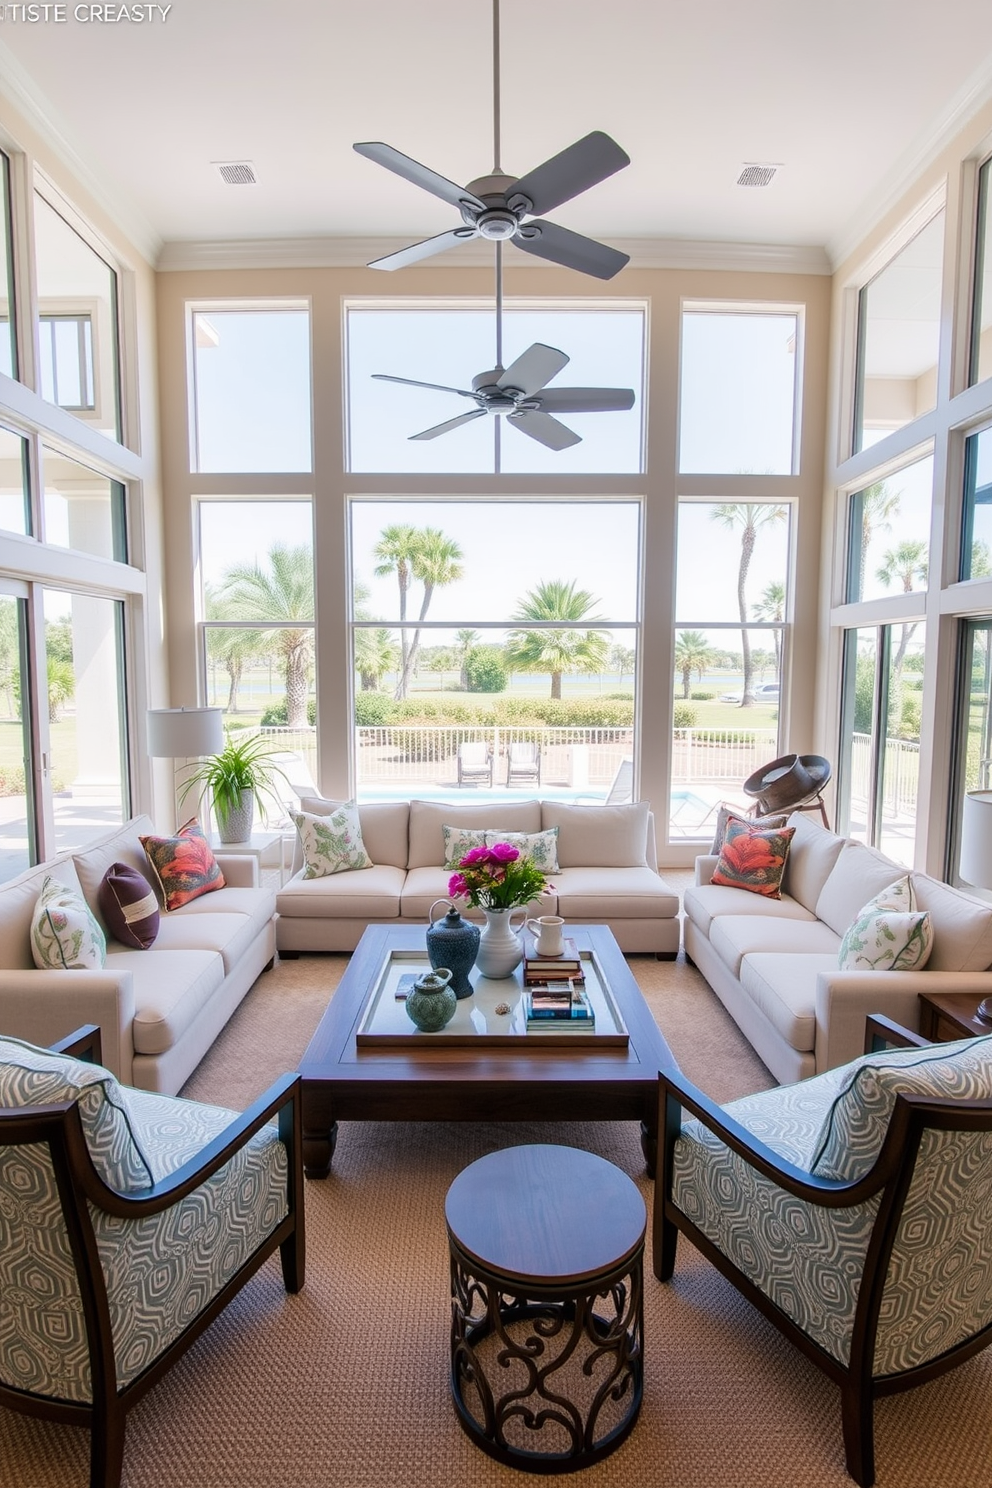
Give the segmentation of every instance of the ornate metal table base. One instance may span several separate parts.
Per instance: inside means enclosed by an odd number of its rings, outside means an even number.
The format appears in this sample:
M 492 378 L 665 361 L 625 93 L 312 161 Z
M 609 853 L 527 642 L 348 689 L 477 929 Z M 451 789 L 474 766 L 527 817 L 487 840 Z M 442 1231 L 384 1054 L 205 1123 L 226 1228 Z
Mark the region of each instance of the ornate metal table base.
M 468 1258 L 450 1235 L 452 1314 L 451 1339 L 451 1389 L 462 1428 L 479 1447 L 507 1465 L 530 1472 L 561 1473 L 581 1469 L 601 1460 L 623 1442 L 636 1421 L 643 1393 L 643 1244 L 614 1269 L 575 1284 L 527 1285 L 525 1296 L 514 1293 L 504 1278 Z

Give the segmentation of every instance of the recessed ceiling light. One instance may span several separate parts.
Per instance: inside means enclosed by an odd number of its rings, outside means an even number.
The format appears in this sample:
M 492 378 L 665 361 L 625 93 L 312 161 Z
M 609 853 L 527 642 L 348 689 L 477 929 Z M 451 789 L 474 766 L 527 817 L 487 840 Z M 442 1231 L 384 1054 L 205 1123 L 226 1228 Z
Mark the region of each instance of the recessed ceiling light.
M 217 170 L 222 180 L 229 185 L 257 184 L 257 178 L 253 164 L 248 161 L 237 161 L 235 162 L 211 162 Z
M 771 183 L 779 168 L 779 163 L 762 163 L 746 162 L 741 167 L 736 181 L 737 185 L 745 187 L 766 187 Z

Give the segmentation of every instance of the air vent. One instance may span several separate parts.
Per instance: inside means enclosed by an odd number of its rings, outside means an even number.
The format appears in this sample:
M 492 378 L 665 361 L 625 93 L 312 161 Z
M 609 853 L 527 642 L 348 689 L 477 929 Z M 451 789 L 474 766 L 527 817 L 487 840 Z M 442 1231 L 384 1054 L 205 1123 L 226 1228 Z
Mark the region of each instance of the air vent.
M 736 184 L 745 187 L 765 187 L 769 185 L 776 174 L 778 167 L 774 165 L 749 163 L 743 165 L 737 179 Z
M 213 162 L 217 169 L 222 180 L 228 185 L 257 184 L 257 179 L 252 162 L 240 161 L 238 162 Z

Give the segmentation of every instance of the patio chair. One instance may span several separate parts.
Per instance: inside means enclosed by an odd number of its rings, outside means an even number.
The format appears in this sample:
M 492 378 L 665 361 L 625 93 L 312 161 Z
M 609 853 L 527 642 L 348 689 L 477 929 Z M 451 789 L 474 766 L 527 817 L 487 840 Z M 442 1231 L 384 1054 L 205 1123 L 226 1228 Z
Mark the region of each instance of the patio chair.
M 992 1254 L 986 1241 L 992 1224 L 992 1036 L 934 1045 L 880 1017 L 869 1018 L 869 1047 L 877 1036 L 903 1047 L 873 1053 L 792 1086 L 768 1090 L 719 1108 L 673 1069 L 660 1073 L 661 1159 L 655 1192 L 654 1267 L 660 1281 L 672 1279 L 679 1230 L 797 1347 L 840 1386 L 842 1423 L 848 1473 L 865 1488 L 874 1482 L 873 1405 L 875 1397 L 908 1389 L 955 1367 L 992 1342 Z
M 632 800 L 633 784 L 633 758 L 626 758 L 621 761 L 605 796 L 580 795 L 575 798 L 575 804 L 615 805 L 628 803 Z
M 0 1289 L 5 1297 L 5 1317 L 0 1344 L 0 1406 L 91 1429 L 90 1488 L 118 1488 L 122 1474 L 126 1412 L 155 1384 L 275 1250 L 279 1249 L 286 1291 L 296 1293 L 304 1282 L 302 1135 L 299 1075 L 282 1077 L 242 1115 L 122 1086 L 100 1063 L 100 1029 L 87 1026 L 48 1051 L 11 1039 L 0 1039 Z
M 476 742 L 471 741 L 459 743 L 457 753 L 457 783 L 460 788 L 463 784 L 472 785 L 484 782 L 492 787 L 494 762 L 491 746 L 486 742 Z
M 507 748 L 507 768 L 506 783 L 507 787 L 516 782 L 533 783 L 540 787 L 541 779 L 541 748 L 536 742 L 519 741 L 510 743 Z

